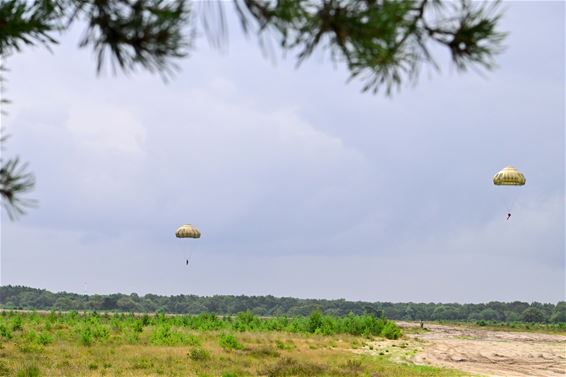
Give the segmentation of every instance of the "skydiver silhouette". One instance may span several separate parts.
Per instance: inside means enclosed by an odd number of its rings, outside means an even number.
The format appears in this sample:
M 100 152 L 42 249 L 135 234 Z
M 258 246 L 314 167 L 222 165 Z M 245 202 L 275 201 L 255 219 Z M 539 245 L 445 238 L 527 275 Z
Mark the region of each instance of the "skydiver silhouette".
M 507 215 L 507 219 L 505 220 L 509 220 L 511 216 L 511 213 L 508 213 Z
M 188 266 L 189 262 L 188 258 L 186 261 L 186 265 Z

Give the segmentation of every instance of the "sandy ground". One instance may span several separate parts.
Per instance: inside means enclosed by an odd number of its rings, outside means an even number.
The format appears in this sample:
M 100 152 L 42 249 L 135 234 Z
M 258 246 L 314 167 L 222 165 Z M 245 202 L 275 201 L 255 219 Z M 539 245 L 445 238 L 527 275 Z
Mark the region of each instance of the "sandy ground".
M 431 331 L 414 334 L 407 334 L 402 340 L 392 341 L 378 341 L 368 344 L 357 352 L 376 354 L 387 354 L 396 360 L 453 368 L 483 376 L 550 377 L 566 377 L 566 336 L 535 333 L 494 331 L 471 328 L 430 324 L 425 323 L 425 327 Z M 402 327 L 419 327 L 419 323 L 397 322 Z

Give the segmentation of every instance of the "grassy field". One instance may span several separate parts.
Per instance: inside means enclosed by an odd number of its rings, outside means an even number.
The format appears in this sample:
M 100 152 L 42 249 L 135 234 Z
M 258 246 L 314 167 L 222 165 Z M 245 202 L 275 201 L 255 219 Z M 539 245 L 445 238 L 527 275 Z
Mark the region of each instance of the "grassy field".
M 200 376 L 230 377 L 257 376 L 360 376 L 377 377 L 400 376 L 466 376 L 463 372 L 391 362 L 388 355 L 364 356 L 352 352 L 375 339 L 396 338 L 403 335 L 392 322 L 368 316 L 330 317 L 316 313 L 306 318 L 259 318 L 247 312 L 235 317 L 219 317 L 209 314 L 197 316 L 138 316 L 118 314 L 110 315 L 67 313 L 17 313 L 5 312 L 0 315 L 0 376 Z

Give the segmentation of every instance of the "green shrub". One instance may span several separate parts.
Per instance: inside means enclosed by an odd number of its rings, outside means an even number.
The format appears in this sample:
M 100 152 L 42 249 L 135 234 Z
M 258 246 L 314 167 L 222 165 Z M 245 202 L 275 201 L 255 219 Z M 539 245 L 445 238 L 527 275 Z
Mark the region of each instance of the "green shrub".
M 143 332 L 144 326 L 145 326 L 143 321 L 141 320 L 137 320 L 133 322 L 132 328 L 136 333 L 140 333 Z
M 26 337 L 28 342 L 43 346 L 49 344 L 53 342 L 53 338 L 48 332 L 44 331 L 40 333 L 39 334 L 32 330 L 26 335 Z
M 219 342 L 221 347 L 226 350 L 241 350 L 244 348 L 243 346 L 234 335 L 228 334 L 224 334 L 220 336 L 220 342 Z
M 397 339 L 401 337 L 402 336 L 402 332 L 400 328 L 393 322 L 387 322 L 384 327 L 382 331 L 382 336 L 383 336 L 388 339 Z
M 201 342 L 199 338 L 194 335 L 190 334 L 184 334 L 175 330 L 168 324 L 162 324 L 157 327 L 151 336 L 150 341 L 152 344 L 161 345 L 179 345 L 196 346 L 200 346 Z
M 314 333 L 321 329 L 323 325 L 323 315 L 321 311 L 319 310 L 315 310 L 317 311 L 312 312 L 309 318 L 308 327 L 308 332 L 313 333 Z
M 189 354 L 190 359 L 194 361 L 205 361 L 210 359 L 211 358 L 210 354 L 206 349 L 200 348 L 195 348 L 194 350 L 193 348 Z
M 13 338 L 12 332 L 4 323 L 0 323 L 0 337 L 1 337 L 8 340 Z
M 89 326 L 85 326 L 80 332 L 80 343 L 85 346 L 89 346 L 93 344 L 94 340 L 94 336 L 93 336 L 91 328 Z
M 23 322 L 21 316 L 18 314 L 17 314 L 13 317 L 12 324 L 12 331 L 21 331 L 23 328 Z
M 232 325 L 234 329 L 238 331 L 242 331 L 259 330 L 262 323 L 260 319 L 249 310 L 244 312 L 239 313 L 236 318 Z M 231 322 L 231 317 L 226 317 L 223 321 L 227 322 Z

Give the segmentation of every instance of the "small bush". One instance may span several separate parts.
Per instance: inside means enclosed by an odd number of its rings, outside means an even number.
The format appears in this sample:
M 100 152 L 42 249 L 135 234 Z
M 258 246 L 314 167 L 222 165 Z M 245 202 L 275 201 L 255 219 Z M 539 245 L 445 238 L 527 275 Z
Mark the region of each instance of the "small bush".
M 234 329 L 240 331 L 248 331 L 252 330 L 257 329 L 261 326 L 261 320 L 250 311 L 241 312 L 237 315 L 236 319 L 233 324 Z M 228 316 L 225 320 L 227 322 L 231 320 Z
M 0 337 L 1 337 L 8 340 L 12 339 L 12 331 L 6 326 L 2 323 L 0 323 Z
M 382 336 L 383 336 L 388 339 L 397 339 L 401 337 L 402 336 L 402 332 L 401 330 L 395 323 L 391 322 L 387 322 L 382 331 Z
M 94 336 L 93 335 L 90 327 L 88 326 L 87 326 L 80 330 L 80 343 L 85 346 L 89 346 L 93 344 L 94 340 Z
M 23 328 L 23 322 L 21 316 L 18 314 L 13 318 L 12 323 L 12 331 L 21 331 Z
M 157 327 L 153 333 L 150 340 L 152 344 L 161 345 L 178 345 L 197 346 L 201 346 L 201 341 L 197 336 L 190 334 L 184 334 L 173 329 L 168 324 L 164 324 Z
M 148 314 L 144 314 L 142 317 L 141 322 L 142 320 L 142 324 L 144 327 L 149 325 L 151 323 L 151 319 L 149 315 Z
M 200 348 L 196 348 L 190 351 L 189 355 L 190 359 L 194 361 L 205 361 L 210 359 L 211 358 L 210 354 L 206 349 Z
M 139 320 L 135 320 L 137 321 L 134 321 L 132 328 L 135 331 L 133 332 L 139 333 L 143 332 L 144 325 L 143 321 Z
M 243 346 L 234 335 L 228 334 L 221 335 L 219 344 L 223 349 L 228 350 L 241 350 L 244 348 Z
M 53 342 L 53 338 L 49 333 L 45 331 L 38 334 L 33 331 L 31 331 L 28 335 L 28 341 L 35 344 L 44 346 L 49 344 Z

